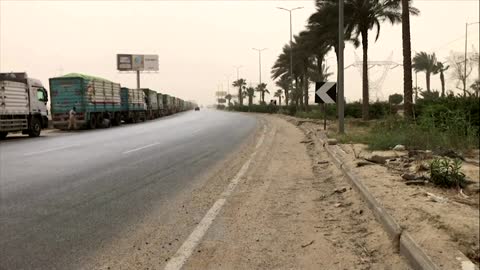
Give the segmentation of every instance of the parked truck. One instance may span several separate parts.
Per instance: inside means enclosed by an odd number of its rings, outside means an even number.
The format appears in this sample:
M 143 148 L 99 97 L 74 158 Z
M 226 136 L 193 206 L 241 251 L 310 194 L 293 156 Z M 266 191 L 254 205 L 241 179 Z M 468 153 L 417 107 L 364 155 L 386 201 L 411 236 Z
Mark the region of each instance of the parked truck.
M 121 105 L 122 109 L 121 113 L 115 115 L 121 122 L 122 120 L 127 123 L 135 123 L 141 121 L 145 121 L 146 117 L 147 104 L 145 102 L 145 94 L 143 90 L 139 89 L 131 89 L 123 87 L 121 89 Z
M 147 119 L 151 120 L 159 117 L 159 109 L 157 93 L 156 91 L 146 88 L 141 89 L 144 91 L 145 95 L 145 101 L 147 105 L 147 110 L 146 115 L 147 113 Z
M 35 138 L 40 135 L 42 128 L 48 128 L 48 111 L 46 105 L 48 101 L 48 95 L 40 80 L 28 77 L 27 73 L 0 73 L 0 139 L 5 138 L 9 132 L 21 132 Z
M 157 101 L 159 109 L 159 117 L 161 117 L 165 115 L 166 115 L 166 114 L 163 102 L 163 94 L 159 93 L 157 93 Z
M 76 109 L 76 118 L 78 126 L 86 126 L 92 129 L 99 127 L 120 124 L 116 115 L 120 115 L 122 111 L 120 89 L 120 84 L 102 78 L 76 73 L 72 73 L 63 76 L 50 79 L 51 105 L 53 124 L 55 128 L 64 129 L 68 127 L 69 112 L 74 106 Z

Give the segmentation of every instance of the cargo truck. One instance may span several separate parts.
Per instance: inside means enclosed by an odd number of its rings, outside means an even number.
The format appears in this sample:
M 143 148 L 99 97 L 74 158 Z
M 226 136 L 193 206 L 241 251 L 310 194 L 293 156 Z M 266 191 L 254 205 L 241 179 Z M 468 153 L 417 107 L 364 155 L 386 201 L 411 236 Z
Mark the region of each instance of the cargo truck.
M 147 105 L 147 109 L 146 113 L 147 115 L 147 119 L 151 120 L 159 117 L 159 110 L 157 92 L 153 90 L 146 88 L 141 89 L 144 91 L 145 95 L 145 101 Z
M 163 104 L 165 115 L 169 115 L 173 113 L 172 110 L 171 97 L 169 95 L 165 94 L 163 96 Z
M 121 104 L 122 110 L 120 114 L 115 116 L 127 123 L 135 123 L 146 119 L 146 115 L 147 105 L 145 102 L 145 94 L 143 90 L 139 89 L 131 89 L 123 87 L 121 89 Z
M 36 79 L 28 77 L 27 73 L 0 73 L 0 139 L 5 138 L 9 132 L 21 132 L 35 138 L 40 135 L 42 128 L 48 128 L 48 112 L 47 108 L 48 96 L 47 92 L 40 81 Z
M 163 94 L 159 93 L 157 93 L 157 101 L 159 109 L 159 117 L 163 117 L 162 116 L 166 115 L 165 108 L 164 110 L 163 98 Z
M 118 117 L 122 111 L 120 89 L 120 84 L 102 78 L 76 73 L 72 73 L 63 76 L 50 79 L 51 105 L 53 124 L 55 128 L 64 129 L 68 127 L 69 111 L 75 106 L 76 112 L 77 125 L 81 127 L 85 126 L 92 129 L 99 127 L 109 127 L 110 123 L 114 125 L 119 125 Z

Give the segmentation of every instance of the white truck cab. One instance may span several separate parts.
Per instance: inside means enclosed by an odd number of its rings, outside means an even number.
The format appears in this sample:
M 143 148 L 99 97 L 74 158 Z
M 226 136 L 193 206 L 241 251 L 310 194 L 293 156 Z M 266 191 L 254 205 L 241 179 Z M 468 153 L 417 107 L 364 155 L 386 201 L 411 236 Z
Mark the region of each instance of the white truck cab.
M 48 94 L 40 80 L 28 77 L 27 73 L 10 73 L 0 73 L 0 139 L 5 138 L 9 132 L 21 132 L 35 138 L 40 135 L 42 128 L 48 127 L 48 112 L 47 108 Z

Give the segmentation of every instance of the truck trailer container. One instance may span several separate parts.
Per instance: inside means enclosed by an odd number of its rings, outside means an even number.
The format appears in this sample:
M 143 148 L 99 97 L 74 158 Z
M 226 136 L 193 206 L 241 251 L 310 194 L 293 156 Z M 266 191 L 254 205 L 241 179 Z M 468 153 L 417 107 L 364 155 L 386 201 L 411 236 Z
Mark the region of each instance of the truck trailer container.
M 9 132 L 21 132 L 35 138 L 40 135 L 42 128 L 48 128 L 48 112 L 47 108 L 48 96 L 47 92 L 40 81 L 36 79 L 28 77 L 27 73 L 0 73 L 0 139 L 5 138 Z
M 165 112 L 164 109 L 163 98 L 163 94 L 161 93 L 157 93 L 157 101 L 159 109 L 159 117 L 161 117 L 167 114 Z
M 147 105 L 145 102 L 145 92 L 141 89 L 131 89 L 123 87 L 121 89 L 121 101 L 122 111 L 120 116 L 115 116 L 127 123 L 135 123 L 146 119 L 146 115 Z
M 154 119 L 159 117 L 159 110 L 157 92 L 153 90 L 146 88 L 141 89 L 144 91 L 145 95 L 145 101 L 147 105 L 147 119 Z
M 92 129 L 106 125 L 109 126 L 109 122 L 115 125 L 121 124 L 117 120 L 122 111 L 120 89 L 120 84 L 102 78 L 76 73 L 72 73 L 59 77 L 49 79 L 50 84 L 52 117 L 54 128 L 64 129 L 68 126 L 69 112 L 74 106 L 76 109 L 76 118 L 78 126 L 86 126 Z M 110 120 L 105 122 L 104 119 Z

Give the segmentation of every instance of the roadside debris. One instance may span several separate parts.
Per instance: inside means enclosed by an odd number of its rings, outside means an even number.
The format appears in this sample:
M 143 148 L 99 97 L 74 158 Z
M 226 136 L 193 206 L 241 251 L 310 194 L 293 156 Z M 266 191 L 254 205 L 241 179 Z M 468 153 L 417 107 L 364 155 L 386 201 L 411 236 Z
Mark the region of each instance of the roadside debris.
M 322 161 L 318 161 L 317 164 L 327 164 L 330 162 L 328 161 L 324 160 Z
M 375 164 L 374 163 L 367 161 L 358 161 L 356 164 L 357 167 L 361 167 L 371 165 Z
M 343 187 L 344 188 L 336 189 L 334 190 L 333 194 L 336 193 L 340 194 L 343 193 L 347 191 L 347 188 Z
M 454 159 L 457 158 L 463 161 L 465 161 L 465 159 L 462 154 L 458 153 L 453 150 L 449 149 L 451 150 L 446 150 L 440 151 L 436 153 L 438 156 L 442 156 L 452 158 Z
M 328 145 L 336 145 L 337 144 L 337 140 L 335 139 L 328 139 L 327 141 Z
M 449 200 L 448 199 L 434 194 L 429 192 L 425 192 L 425 194 L 428 198 L 431 201 L 441 203 L 445 203 Z
M 312 240 L 312 241 L 306 244 L 300 246 L 303 248 L 307 247 L 313 244 L 314 242 L 314 240 Z
M 391 150 L 398 151 L 405 151 L 406 149 L 407 148 L 403 145 L 397 145 Z
M 377 155 L 373 155 L 370 157 L 366 158 L 366 160 L 374 163 L 381 164 L 382 164 L 382 165 L 386 163 L 387 159 L 388 158 L 381 156 Z
M 401 175 L 402 178 L 406 180 L 417 180 L 417 175 L 409 173 L 405 173 Z
M 406 181 L 405 184 L 408 185 L 424 185 L 428 183 L 428 181 L 422 180 L 409 180 L 411 181 Z

